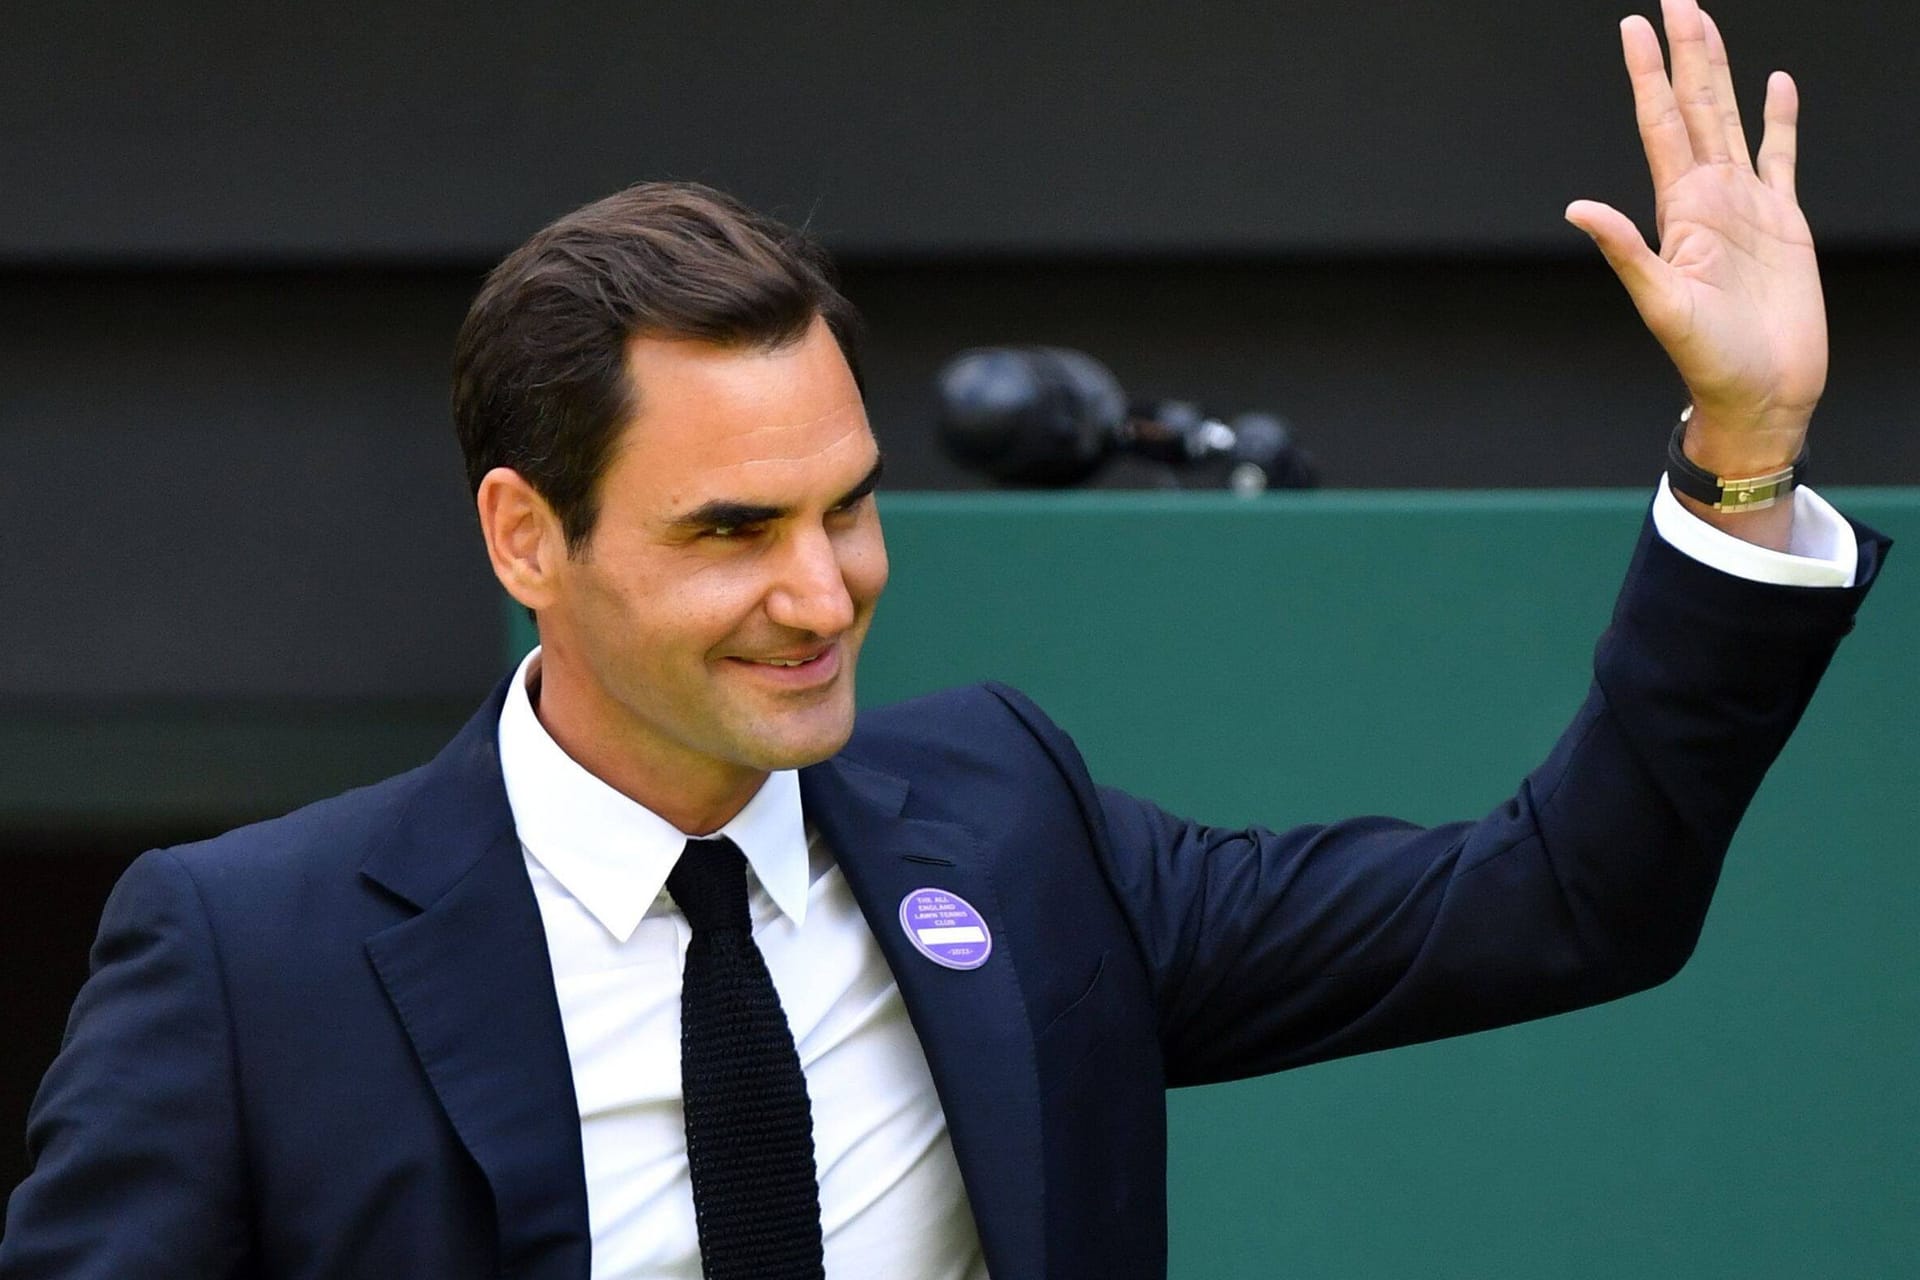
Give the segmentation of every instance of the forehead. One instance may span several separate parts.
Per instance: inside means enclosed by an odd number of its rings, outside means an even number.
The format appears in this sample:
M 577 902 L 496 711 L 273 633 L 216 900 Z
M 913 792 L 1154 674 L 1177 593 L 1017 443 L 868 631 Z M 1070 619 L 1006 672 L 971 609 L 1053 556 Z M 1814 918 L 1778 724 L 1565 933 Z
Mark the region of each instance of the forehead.
M 696 340 L 638 337 L 627 343 L 626 367 L 635 403 L 607 478 L 608 486 L 641 491 L 670 502 L 720 497 L 797 499 L 796 489 L 857 482 L 877 455 L 858 388 L 831 332 L 819 318 L 800 340 L 775 349 L 718 345 Z

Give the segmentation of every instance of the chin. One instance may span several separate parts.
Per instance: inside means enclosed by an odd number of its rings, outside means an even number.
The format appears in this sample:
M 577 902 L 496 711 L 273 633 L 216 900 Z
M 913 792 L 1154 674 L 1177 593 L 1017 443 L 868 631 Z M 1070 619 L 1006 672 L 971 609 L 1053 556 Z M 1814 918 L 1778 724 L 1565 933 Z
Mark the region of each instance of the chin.
M 757 766 L 770 770 L 795 769 L 818 763 L 836 754 L 852 736 L 853 716 L 850 710 L 833 723 L 809 727 L 785 734 L 769 734 L 759 738 Z

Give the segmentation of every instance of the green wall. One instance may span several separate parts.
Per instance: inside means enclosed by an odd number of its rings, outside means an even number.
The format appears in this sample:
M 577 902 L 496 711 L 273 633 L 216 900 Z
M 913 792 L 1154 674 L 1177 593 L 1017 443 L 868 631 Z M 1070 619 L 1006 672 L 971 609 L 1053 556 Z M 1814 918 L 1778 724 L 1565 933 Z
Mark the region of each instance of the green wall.
M 1635 999 L 1538 1024 L 1171 1097 L 1174 1277 L 1433 1277 L 1516 1278 L 1912 1276 L 1920 1272 L 1920 867 L 1912 831 L 1920 738 L 1912 729 L 1920 594 L 1900 550 L 1737 840 L 1697 958 L 1674 983 Z M 1317 494 L 1239 502 L 1211 495 L 888 495 L 882 506 L 895 573 L 861 668 L 865 704 L 991 676 L 1023 687 L 1077 738 L 1097 776 L 1206 821 L 1284 824 L 1375 811 L 1428 821 L 1480 813 L 1507 796 L 1585 693 L 1589 655 L 1639 527 L 1644 494 L 1506 492 L 1494 494 Z M 1834 495 L 1847 511 L 1899 537 L 1920 535 L 1920 493 L 1858 490 Z

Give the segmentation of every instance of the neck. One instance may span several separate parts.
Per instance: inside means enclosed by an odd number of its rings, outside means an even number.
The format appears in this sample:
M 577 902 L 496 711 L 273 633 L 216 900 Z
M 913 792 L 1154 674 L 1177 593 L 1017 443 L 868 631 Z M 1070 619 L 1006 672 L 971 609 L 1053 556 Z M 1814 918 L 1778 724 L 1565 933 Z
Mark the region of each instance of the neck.
M 607 711 L 606 700 L 574 688 L 562 670 L 543 670 L 544 662 L 537 658 L 529 672 L 527 693 L 538 721 L 563 752 L 588 772 L 690 836 L 705 836 L 719 830 L 748 804 L 764 784 L 769 773 L 697 757 L 664 759 Z

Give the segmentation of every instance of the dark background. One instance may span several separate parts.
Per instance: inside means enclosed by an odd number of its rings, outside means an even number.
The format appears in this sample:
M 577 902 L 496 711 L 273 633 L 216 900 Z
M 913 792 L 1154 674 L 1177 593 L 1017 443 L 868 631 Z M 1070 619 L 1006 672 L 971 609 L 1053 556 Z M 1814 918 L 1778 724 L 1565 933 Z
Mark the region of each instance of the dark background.
M 870 406 L 896 488 L 971 487 L 933 443 L 929 379 L 948 354 L 975 343 L 1051 342 L 1093 351 L 1136 392 L 1283 412 L 1335 487 L 1651 486 L 1681 389 L 1594 250 L 1559 217 L 1570 198 L 1605 198 L 1644 220 L 1651 209 L 1609 3 L 1297 4 L 619 4 L 596 1 L 502 13 L 469 5 L 16 4 L 0 18 L 0 623 L 0 844 L 11 856 L 0 911 L 6 1049 L 0 1052 L 0 1133 L 17 1132 L 31 1087 L 54 1050 L 104 888 L 137 849 L 218 829 L 420 761 L 502 671 L 501 606 L 475 539 L 445 409 L 447 353 L 465 304 L 489 264 L 549 218 L 636 179 L 696 177 L 811 227 L 840 254 L 848 292 L 870 319 Z M 1835 359 L 1814 456 L 1823 483 L 1920 484 L 1914 292 L 1920 285 L 1920 6 L 1729 1 L 1719 8 L 1754 136 L 1765 70 L 1788 65 L 1803 86 L 1801 193 L 1824 251 Z M 0 1185 L 25 1170 L 12 1142 L 0 1147 Z

